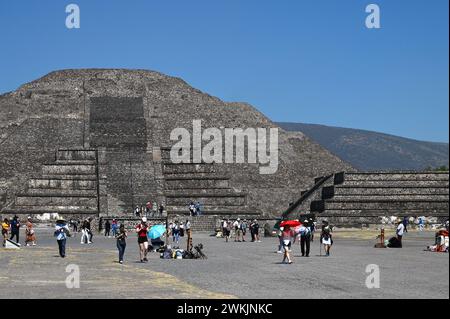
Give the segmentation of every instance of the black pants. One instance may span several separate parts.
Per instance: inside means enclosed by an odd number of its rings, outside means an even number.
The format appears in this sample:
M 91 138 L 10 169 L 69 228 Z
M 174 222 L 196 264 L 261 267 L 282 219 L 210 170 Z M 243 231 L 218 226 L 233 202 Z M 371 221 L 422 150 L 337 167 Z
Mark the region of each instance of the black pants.
M 105 229 L 105 236 L 110 236 L 110 229 Z
M 65 256 L 66 239 L 61 239 L 63 240 L 57 240 L 58 245 L 59 249 L 59 255 L 64 258 Z
M 126 241 L 124 240 L 117 240 L 117 247 L 119 251 L 119 261 L 123 261 L 123 257 L 125 252 L 126 245 Z
M 302 256 L 309 256 L 310 250 L 310 239 L 311 239 L 310 235 L 306 235 L 308 236 L 301 236 L 301 250 Z M 306 247 L 306 252 L 305 249 L 305 245 Z
M 11 234 L 10 240 L 12 240 L 15 236 L 16 238 L 16 243 L 19 243 L 19 232 L 18 230 L 16 231 L 17 230 L 11 232 Z

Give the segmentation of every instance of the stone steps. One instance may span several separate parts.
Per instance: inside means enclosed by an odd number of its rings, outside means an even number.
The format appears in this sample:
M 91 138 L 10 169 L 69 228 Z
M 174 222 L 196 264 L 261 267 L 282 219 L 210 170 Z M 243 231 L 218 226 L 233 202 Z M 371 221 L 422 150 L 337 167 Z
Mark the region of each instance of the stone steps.
M 99 200 L 98 202 L 97 152 L 91 149 L 87 150 L 57 150 L 55 154 L 55 162 L 42 164 L 42 173 L 40 177 L 32 178 L 28 180 L 26 193 L 16 194 L 12 207 L 8 207 L 9 211 L 24 214 L 60 213 L 65 214 L 98 214 Z
M 353 209 L 328 209 L 321 213 L 320 214 L 321 217 L 343 217 L 341 218 L 350 217 L 354 218 L 363 217 L 371 217 L 394 216 L 400 216 L 403 214 L 396 209 L 373 209 L 369 210 Z M 407 211 L 407 216 L 418 216 L 427 215 L 438 217 L 444 216 L 448 216 L 448 210 L 441 210 L 425 211 L 421 209 L 411 209 Z
M 369 187 L 445 187 L 449 188 L 449 180 L 421 180 L 419 186 L 416 180 L 406 180 L 402 181 L 384 180 L 365 180 L 364 182 L 356 180 L 346 180 L 344 185 L 339 185 L 339 187 L 358 187 L 362 188 Z
M 397 210 L 398 212 L 405 211 L 414 210 L 418 210 L 423 209 L 424 214 L 428 211 L 435 210 L 433 209 L 443 210 L 447 209 L 448 212 L 449 205 L 448 200 L 438 200 L 436 201 L 432 200 L 428 201 L 422 200 L 410 200 L 400 201 L 393 199 L 395 200 L 387 200 L 381 201 L 381 200 L 352 201 L 325 201 L 324 206 L 325 210 L 343 209 L 350 210 L 355 210 L 353 209 L 362 210 Z
M 329 201 L 330 203 L 335 201 L 344 202 L 357 202 L 359 201 L 364 202 L 368 202 L 375 201 L 373 202 L 384 201 L 396 201 L 400 202 L 405 201 L 421 202 L 444 201 L 448 200 L 448 195 L 437 195 L 433 194 L 433 195 L 428 194 L 423 195 L 413 194 L 399 194 L 373 195 L 367 194 L 369 195 L 335 195 L 332 200 Z
M 419 181 L 421 180 L 448 181 L 448 173 L 428 173 L 406 172 L 396 172 L 390 173 L 378 172 L 372 172 L 368 173 L 345 173 L 345 181 Z
M 410 186 L 406 187 L 348 187 L 336 186 L 334 189 L 334 193 L 335 197 L 341 195 L 392 195 L 449 195 L 449 187 L 414 187 Z
M 28 195 L 47 197 L 49 196 L 54 197 L 54 196 L 59 197 L 84 197 L 86 196 L 91 197 L 96 197 L 97 195 L 97 190 L 95 189 L 90 190 L 76 189 L 75 190 L 71 189 L 55 189 L 35 188 L 30 188 L 27 192 Z
M 30 190 L 34 189 L 71 190 L 97 190 L 97 183 L 96 179 L 85 180 L 75 179 L 62 179 L 40 178 L 35 178 L 28 181 L 28 189 Z
M 215 173 L 216 171 L 214 165 L 210 164 L 182 164 L 184 163 L 178 164 L 164 163 L 163 166 L 163 173 L 166 174 L 186 174 L 209 173 Z
M 229 188 L 229 180 L 227 179 L 200 178 L 194 179 L 190 179 L 186 178 L 180 179 L 166 179 L 165 185 L 167 190 L 191 189 L 210 189 Z

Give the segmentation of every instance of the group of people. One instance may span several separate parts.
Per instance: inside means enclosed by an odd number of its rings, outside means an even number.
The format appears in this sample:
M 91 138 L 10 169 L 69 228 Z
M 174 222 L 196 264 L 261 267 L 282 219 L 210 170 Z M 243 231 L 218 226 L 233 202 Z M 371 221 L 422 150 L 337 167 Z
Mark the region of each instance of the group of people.
M 279 240 L 279 244 L 277 253 L 283 254 L 283 258 L 282 263 L 292 264 L 293 262 L 290 253 L 292 249 L 292 245 L 297 241 L 299 242 L 301 251 L 301 257 L 309 257 L 310 251 L 310 244 L 314 239 L 314 235 L 316 227 L 316 222 L 311 219 L 304 219 L 298 227 L 284 226 L 280 227 L 277 234 Z M 327 221 L 323 221 L 320 237 L 320 243 L 324 248 L 325 256 L 330 256 L 330 249 L 333 244 L 332 233 L 332 226 Z
M 106 220 L 104 226 L 104 236 L 109 237 L 116 237 L 119 227 L 119 225 L 116 219 L 112 219 L 112 221 Z
M 245 219 L 241 220 L 242 219 L 238 218 L 233 222 L 228 219 L 222 220 L 222 236 L 227 243 L 231 237 L 233 230 L 234 242 L 245 242 L 246 235 L 248 230 L 250 232 L 251 242 L 261 242 L 260 237 L 260 227 L 258 221 L 255 219 L 249 222 Z
M 11 221 L 8 218 L 4 218 L 1 227 L 2 228 L 3 246 L 5 246 L 8 238 L 11 242 L 15 237 L 15 242 L 20 245 L 19 239 L 21 224 L 18 216 L 14 216 Z M 25 241 L 24 246 L 36 246 L 36 237 L 33 223 L 31 217 L 28 217 L 25 226 Z
M 134 215 L 137 217 L 151 217 L 149 216 L 156 217 L 159 213 L 159 217 L 163 216 L 165 209 L 164 205 L 162 203 L 159 205 L 155 202 L 148 201 L 145 205 L 146 206 L 142 206 L 136 205 L 136 206 L 134 210 Z
M 176 219 L 174 222 L 170 222 L 168 226 L 168 235 L 173 237 L 172 238 L 173 243 L 178 245 L 180 241 L 180 237 L 184 237 L 185 233 L 189 233 L 191 230 L 191 224 L 189 220 L 186 220 L 186 222 L 178 222 Z
M 190 202 L 190 204 L 188 206 L 190 216 L 200 216 L 202 213 L 201 208 L 201 204 L 200 202 L 194 203 L 195 202 Z

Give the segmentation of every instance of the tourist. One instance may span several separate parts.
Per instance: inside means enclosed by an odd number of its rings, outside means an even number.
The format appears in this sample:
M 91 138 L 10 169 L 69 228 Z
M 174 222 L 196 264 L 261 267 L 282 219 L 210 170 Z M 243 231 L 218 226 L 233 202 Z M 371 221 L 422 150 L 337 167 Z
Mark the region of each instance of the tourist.
M 145 209 L 145 215 L 147 216 L 151 214 L 152 210 L 152 204 L 149 200 L 146 204 Z
M 118 234 L 115 236 L 117 240 L 117 243 L 116 243 L 119 253 L 119 263 L 123 263 L 126 244 L 127 233 L 123 224 L 121 224 L 119 228 Z M 141 258 L 141 263 L 142 261 L 142 256 Z
M 321 242 L 324 246 L 325 254 L 326 257 L 330 256 L 330 249 L 333 243 L 332 236 L 331 231 L 332 233 L 332 229 L 331 227 L 327 221 L 324 221 L 324 223 L 322 226 L 321 238 Z
M 115 219 L 113 219 L 111 225 L 112 236 L 115 237 L 116 237 L 118 228 L 117 220 Z
M 32 219 L 33 218 L 29 217 L 27 219 L 25 232 L 26 238 L 25 242 L 25 246 L 30 246 L 30 242 L 32 246 L 36 246 L 36 239 L 35 232 L 33 228 Z
M 316 227 L 316 222 L 312 219 L 314 218 L 309 218 L 309 224 L 311 232 L 310 238 L 310 242 L 313 242 L 314 238 L 315 229 Z
M 256 219 L 254 219 L 250 226 L 252 233 L 252 242 L 261 242 L 259 232 L 259 225 Z
M 399 219 L 397 222 L 397 224 L 396 235 L 401 249 L 402 245 L 402 238 L 404 234 L 405 230 L 405 227 L 402 221 L 402 220 Z
M 284 227 L 280 227 L 277 232 L 277 236 L 279 240 L 279 244 L 277 253 L 281 254 L 282 252 L 283 254 L 283 245 L 284 247 L 283 240 L 283 233 Z
M 81 229 L 82 234 L 80 243 L 83 244 L 92 244 L 92 241 L 89 239 L 91 238 L 90 231 L 90 223 L 89 219 L 86 219 L 82 222 Z
M 110 224 L 109 220 L 106 220 L 104 227 L 105 229 L 104 234 L 105 238 L 106 236 L 109 237 L 110 237 L 111 224 Z
M 248 220 L 244 219 L 241 224 L 241 231 L 242 237 L 242 241 L 245 242 L 245 238 L 248 225 L 247 226 L 247 221 Z
M 290 252 L 292 243 L 293 231 L 287 225 L 282 231 L 283 245 L 284 253 L 282 263 L 285 263 L 287 258 L 288 264 L 292 264 L 292 261 L 290 257 Z
M 195 204 L 195 214 L 196 216 L 200 216 L 201 214 L 201 205 L 199 201 Z
M 2 223 L 2 229 L 3 243 L 3 247 L 5 246 L 8 235 L 8 233 L 10 229 L 10 224 L 8 218 L 4 218 L 3 222 Z
M 177 245 L 179 244 L 180 236 L 180 227 L 178 221 L 174 221 L 176 222 L 173 224 L 172 232 L 173 242 L 177 244 Z
M 141 263 L 146 262 L 148 261 L 147 257 L 148 247 L 148 240 L 147 233 L 149 229 L 147 223 L 147 219 L 148 218 L 144 217 L 140 220 L 142 221 L 137 225 L 135 229 L 138 236 L 138 241 L 140 253 L 140 259 Z
M 19 243 L 19 237 L 20 225 L 21 227 L 20 222 L 18 218 L 18 216 L 14 216 L 10 226 L 11 232 L 10 240 L 12 240 L 15 236 L 16 238 L 16 243 Z
M 159 216 L 162 217 L 163 216 L 164 210 L 165 209 L 162 203 L 159 207 Z
M 188 206 L 190 216 L 195 216 L 195 206 L 193 202 L 190 202 L 190 204 Z
M 419 230 L 422 231 L 424 230 L 424 219 L 422 216 L 418 218 L 419 222 Z
M 192 239 L 191 224 L 189 220 L 186 220 L 185 224 L 185 228 L 187 239 L 187 249 L 189 252 L 192 248 Z
M 139 205 L 136 205 L 135 210 L 134 208 L 134 213 L 136 217 L 140 217 L 140 210 Z
M 233 224 L 235 239 L 234 241 L 237 242 L 237 241 L 241 242 L 240 238 L 240 234 L 241 228 L 240 230 L 241 225 L 240 218 L 238 218 Z
M 301 251 L 302 257 L 309 257 L 310 249 L 310 245 L 311 231 L 308 220 L 304 220 L 303 224 L 300 227 L 299 231 L 300 241 Z
M 66 247 L 66 240 L 69 235 L 70 238 L 70 232 L 69 228 L 64 220 L 58 220 L 56 223 L 54 236 L 56 237 L 58 245 L 59 251 L 59 255 L 64 259 L 66 255 L 65 251 Z
M 185 226 L 183 222 L 181 222 L 179 228 L 180 237 L 184 237 L 185 230 Z
M 408 232 L 407 227 L 409 223 L 409 218 L 405 216 L 403 219 L 402 224 L 403 222 L 404 228 L 404 232 Z

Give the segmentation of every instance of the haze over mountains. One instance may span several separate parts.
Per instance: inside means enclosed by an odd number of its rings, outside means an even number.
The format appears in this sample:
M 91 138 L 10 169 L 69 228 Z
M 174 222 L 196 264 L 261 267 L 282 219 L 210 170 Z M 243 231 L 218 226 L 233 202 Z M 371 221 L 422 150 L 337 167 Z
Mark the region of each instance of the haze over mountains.
M 344 128 L 313 124 L 279 122 L 278 125 L 288 131 L 301 131 L 315 141 L 359 170 L 367 170 L 371 171 L 380 170 L 423 170 L 430 167 L 435 168 L 442 166 L 448 167 L 449 163 L 449 144 L 414 140 L 382 133 L 357 129 Z

